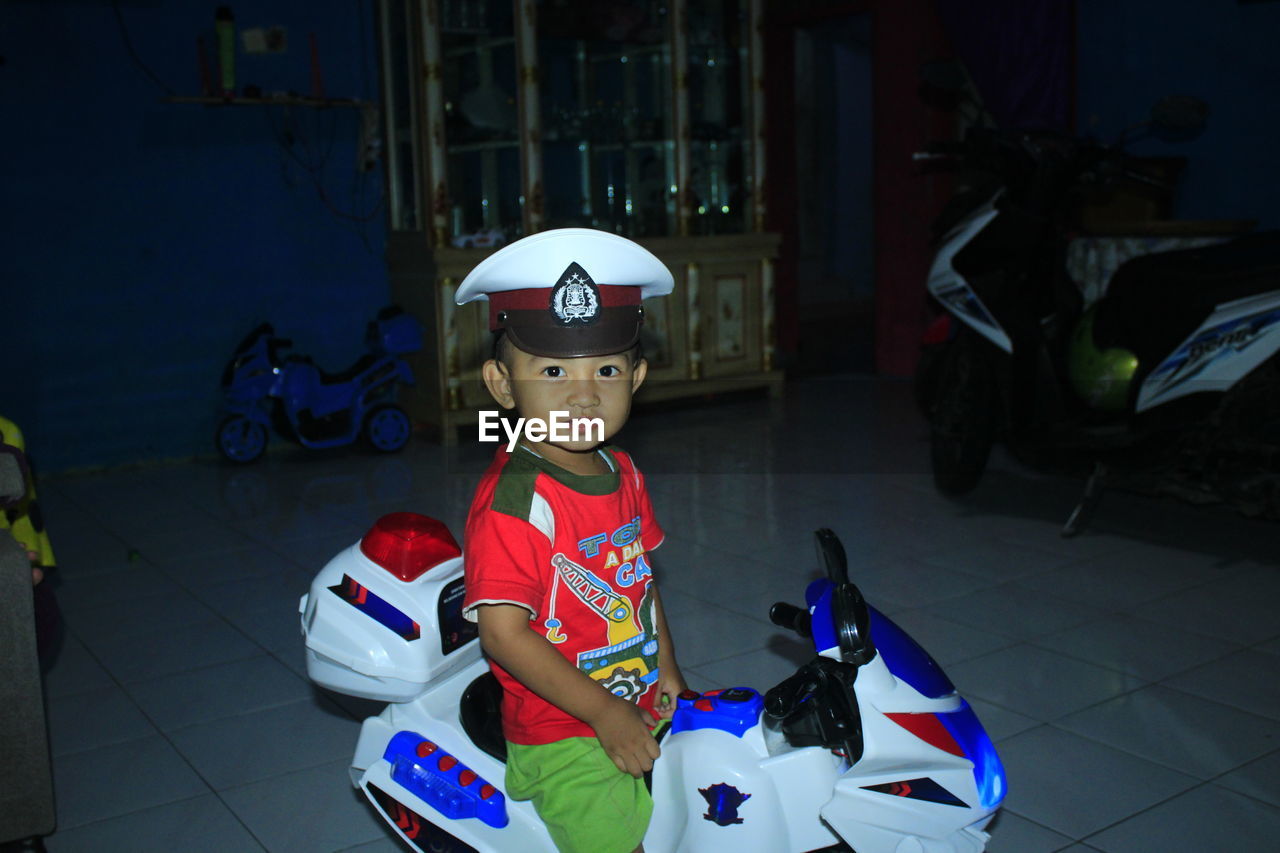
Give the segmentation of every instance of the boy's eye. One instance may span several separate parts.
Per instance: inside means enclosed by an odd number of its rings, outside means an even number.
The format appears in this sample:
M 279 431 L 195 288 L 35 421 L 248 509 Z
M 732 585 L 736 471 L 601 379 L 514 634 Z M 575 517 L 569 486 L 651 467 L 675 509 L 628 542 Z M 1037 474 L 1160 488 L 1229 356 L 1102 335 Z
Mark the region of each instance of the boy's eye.
M 544 375 L 553 378 L 558 378 L 564 375 L 563 368 L 553 365 L 545 368 L 541 371 Z
M 613 377 L 621 374 L 621 368 L 615 365 L 604 365 L 599 370 L 599 375 L 606 377 Z

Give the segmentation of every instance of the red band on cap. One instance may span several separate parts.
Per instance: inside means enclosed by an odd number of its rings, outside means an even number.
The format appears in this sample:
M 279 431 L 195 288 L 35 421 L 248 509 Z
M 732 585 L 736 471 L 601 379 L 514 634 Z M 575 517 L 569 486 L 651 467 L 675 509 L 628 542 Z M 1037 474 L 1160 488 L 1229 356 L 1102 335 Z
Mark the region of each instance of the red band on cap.
M 489 324 L 491 332 L 504 327 L 502 323 L 498 322 L 498 312 L 505 311 L 549 310 L 551 305 L 551 295 L 554 288 L 531 288 L 493 293 L 489 297 Z M 641 290 L 638 286 L 624 285 L 597 285 L 600 298 L 600 308 L 606 308 L 628 306 L 638 306 L 642 304 Z

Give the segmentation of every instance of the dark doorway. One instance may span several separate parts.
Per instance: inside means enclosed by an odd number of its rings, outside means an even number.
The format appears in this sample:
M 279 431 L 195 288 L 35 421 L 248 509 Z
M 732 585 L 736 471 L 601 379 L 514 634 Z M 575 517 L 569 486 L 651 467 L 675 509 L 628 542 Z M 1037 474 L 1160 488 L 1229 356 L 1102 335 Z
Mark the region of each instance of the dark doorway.
M 796 195 L 796 293 L 799 335 L 795 366 L 803 374 L 874 370 L 874 293 L 872 177 L 872 76 L 870 15 L 854 14 L 794 29 L 794 92 Z

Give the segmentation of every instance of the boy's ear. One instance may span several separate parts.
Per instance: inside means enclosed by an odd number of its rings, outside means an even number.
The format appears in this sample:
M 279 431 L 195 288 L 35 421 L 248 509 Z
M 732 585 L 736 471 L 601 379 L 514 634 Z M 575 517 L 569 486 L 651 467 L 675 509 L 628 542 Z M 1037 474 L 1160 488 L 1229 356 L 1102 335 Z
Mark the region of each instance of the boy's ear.
M 506 366 L 493 359 L 489 359 L 482 365 L 482 378 L 487 389 L 496 402 L 505 409 L 512 409 L 515 405 L 512 393 L 512 381 Z
M 634 394 L 642 384 L 647 375 L 647 359 L 641 358 L 636 364 L 633 369 L 632 392 Z

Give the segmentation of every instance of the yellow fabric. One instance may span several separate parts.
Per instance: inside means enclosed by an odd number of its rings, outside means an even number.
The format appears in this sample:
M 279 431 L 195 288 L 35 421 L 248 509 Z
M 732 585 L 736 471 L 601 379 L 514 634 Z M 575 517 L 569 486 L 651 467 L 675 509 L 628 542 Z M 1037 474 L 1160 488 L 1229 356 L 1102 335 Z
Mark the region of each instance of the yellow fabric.
M 0 530 L 9 529 L 14 539 L 29 551 L 33 551 L 38 555 L 34 564 L 43 567 L 52 567 L 56 565 L 53 552 L 37 499 L 34 477 L 28 479 L 26 496 L 16 505 L 0 513 Z M 0 416 L 0 442 L 14 447 L 25 452 L 25 442 L 21 431 L 12 421 Z

